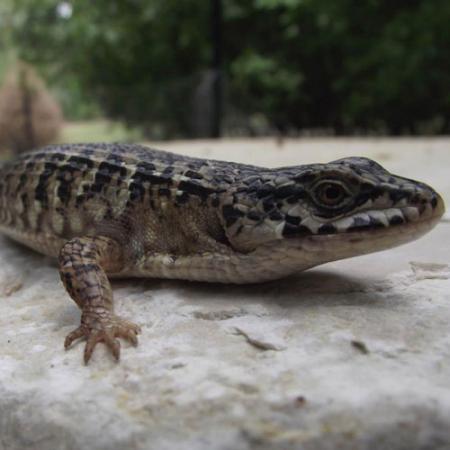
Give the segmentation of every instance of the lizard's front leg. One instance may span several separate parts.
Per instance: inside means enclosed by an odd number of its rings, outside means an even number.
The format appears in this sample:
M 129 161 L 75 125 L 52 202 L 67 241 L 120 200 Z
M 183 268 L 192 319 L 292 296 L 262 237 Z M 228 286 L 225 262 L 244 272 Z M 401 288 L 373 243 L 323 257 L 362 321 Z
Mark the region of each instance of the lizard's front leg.
M 100 236 L 74 238 L 65 244 L 60 251 L 59 262 L 60 275 L 67 291 L 80 308 L 82 312 L 81 325 L 67 336 L 65 340 L 65 349 L 69 347 L 74 340 L 83 337 L 87 340 L 84 353 L 84 360 L 87 365 L 97 342 L 104 342 L 118 361 L 120 354 L 120 343 L 115 337 L 125 338 L 135 345 L 137 344 L 137 335 L 140 331 L 140 327 L 115 315 L 113 311 L 113 301 L 112 290 L 106 272 L 112 273 L 120 271 L 123 266 L 123 255 L 120 247 L 117 242 L 107 237 Z

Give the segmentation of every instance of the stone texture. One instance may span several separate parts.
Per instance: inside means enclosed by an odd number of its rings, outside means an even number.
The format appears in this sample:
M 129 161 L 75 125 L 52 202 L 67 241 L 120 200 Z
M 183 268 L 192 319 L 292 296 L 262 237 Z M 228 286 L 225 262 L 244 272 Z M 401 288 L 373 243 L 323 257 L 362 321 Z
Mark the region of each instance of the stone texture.
M 450 449 L 450 224 L 444 221 L 429 236 L 398 249 L 329 264 L 281 281 L 252 286 L 234 286 L 154 280 L 122 280 L 114 282 L 117 312 L 138 322 L 144 328 L 137 349 L 123 343 L 121 364 L 115 364 L 102 346 L 98 346 L 88 367 L 82 365 L 82 343 L 65 353 L 62 340 L 78 324 L 79 313 L 62 288 L 54 262 L 1 238 L 0 248 L 0 450 L 45 449 L 222 449 L 226 450 L 273 449 Z M 449 140 L 363 140 L 288 141 L 278 148 L 272 140 L 177 143 L 158 146 L 202 156 L 273 165 L 281 165 L 329 160 L 348 155 L 367 155 L 375 158 L 391 170 L 429 182 L 450 201 Z

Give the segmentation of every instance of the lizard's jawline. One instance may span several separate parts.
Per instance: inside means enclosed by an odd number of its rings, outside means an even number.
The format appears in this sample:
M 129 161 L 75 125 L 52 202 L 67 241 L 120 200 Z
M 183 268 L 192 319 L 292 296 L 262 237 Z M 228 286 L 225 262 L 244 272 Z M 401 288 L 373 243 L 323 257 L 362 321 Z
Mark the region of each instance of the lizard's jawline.
M 435 227 L 441 218 L 441 213 L 428 218 L 397 225 L 393 225 L 386 228 L 368 228 L 364 230 L 324 235 L 315 235 L 302 238 L 302 248 L 311 252 L 320 252 L 323 259 L 319 264 L 340 259 L 376 252 L 399 246 L 417 239 L 425 234 Z
M 329 262 L 390 249 L 417 239 L 432 229 L 439 221 L 442 214 L 437 213 L 428 218 L 400 225 L 391 226 L 383 229 L 373 229 L 362 231 L 356 231 L 345 234 L 341 233 L 325 235 L 312 235 L 269 243 L 246 255 L 240 255 L 238 264 L 243 265 L 247 268 L 246 272 L 241 271 L 233 272 L 227 265 L 223 265 L 229 282 L 236 283 L 252 283 L 272 280 L 280 278 Z

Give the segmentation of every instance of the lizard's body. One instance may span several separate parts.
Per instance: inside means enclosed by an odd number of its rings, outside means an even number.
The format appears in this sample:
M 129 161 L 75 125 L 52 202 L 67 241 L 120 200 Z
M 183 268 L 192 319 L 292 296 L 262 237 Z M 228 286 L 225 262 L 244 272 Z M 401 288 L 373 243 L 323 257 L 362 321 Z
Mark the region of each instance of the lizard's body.
M 271 169 L 225 162 L 185 157 L 136 145 L 104 144 L 79 144 L 49 147 L 23 155 L 0 170 L 0 231 L 41 253 L 60 258 L 60 272 L 66 288 L 83 311 L 82 325 L 66 341 L 67 346 L 75 338 L 85 336 L 89 339 L 84 359 L 88 360 L 97 341 L 105 341 L 118 358 L 119 348 L 115 335 L 136 341 L 137 327 L 113 315 L 111 290 L 106 276 L 161 277 L 220 282 L 243 283 L 271 280 L 329 261 L 392 247 L 422 235 L 436 224 L 444 210 L 442 199 L 429 186 L 391 175 L 375 162 L 362 158 L 349 158 L 330 163 Z

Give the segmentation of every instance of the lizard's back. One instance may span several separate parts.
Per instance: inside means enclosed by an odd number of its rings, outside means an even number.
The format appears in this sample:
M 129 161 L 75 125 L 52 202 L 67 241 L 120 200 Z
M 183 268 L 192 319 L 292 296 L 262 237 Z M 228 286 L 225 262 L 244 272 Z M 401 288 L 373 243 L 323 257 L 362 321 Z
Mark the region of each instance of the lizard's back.
M 217 195 L 234 181 L 235 172 L 242 168 L 250 172 L 257 168 L 181 156 L 136 145 L 118 144 L 74 144 L 50 146 L 22 155 L 14 161 L 6 164 L 0 171 L 0 230 L 9 236 L 42 253 L 53 256 L 57 255 L 63 243 L 75 236 L 95 235 L 101 230 L 102 234 L 121 240 L 135 237 L 151 220 L 153 233 L 158 235 L 158 243 L 153 242 L 153 248 L 159 251 L 158 246 L 177 245 L 172 227 L 180 223 L 178 215 L 187 213 L 190 207 L 196 207 L 198 213 L 202 213 L 201 203 L 217 201 Z M 220 241 L 220 225 L 214 216 L 205 221 Z M 171 239 L 163 239 L 168 233 L 172 233 Z M 177 248 L 181 253 L 188 250 Z

